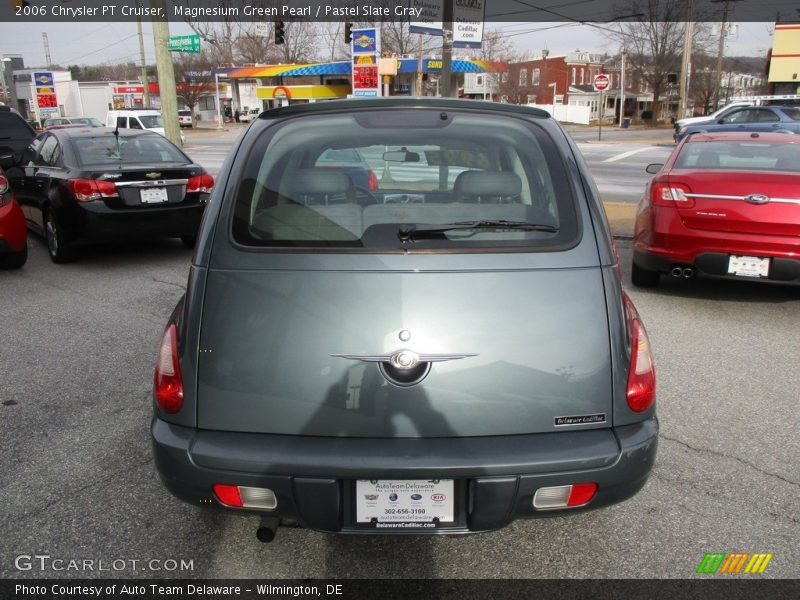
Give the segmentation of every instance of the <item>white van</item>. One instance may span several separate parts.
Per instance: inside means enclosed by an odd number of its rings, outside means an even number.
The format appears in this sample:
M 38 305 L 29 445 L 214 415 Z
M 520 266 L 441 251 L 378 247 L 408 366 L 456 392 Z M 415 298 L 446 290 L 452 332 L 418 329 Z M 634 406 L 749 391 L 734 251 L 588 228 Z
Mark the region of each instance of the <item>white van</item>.
M 112 110 L 107 113 L 106 122 L 106 127 L 137 129 L 146 129 L 156 132 L 165 137 L 165 127 L 163 117 L 159 111 L 150 109 L 124 109 L 122 110 Z M 181 141 L 185 143 L 185 137 L 181 133 Z

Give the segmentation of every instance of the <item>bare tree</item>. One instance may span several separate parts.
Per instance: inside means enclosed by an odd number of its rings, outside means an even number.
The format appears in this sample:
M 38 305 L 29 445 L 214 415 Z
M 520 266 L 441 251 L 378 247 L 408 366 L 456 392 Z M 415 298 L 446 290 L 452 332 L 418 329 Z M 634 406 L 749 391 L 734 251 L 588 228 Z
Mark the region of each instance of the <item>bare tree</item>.
M 200 97 L 214 91 L 214 84 L 213 63 L 207 52 L 196 55 L 192 54 L 181 54 L 177 59 L 173 61 L 178 98 L 191 109 L 193 114 Z

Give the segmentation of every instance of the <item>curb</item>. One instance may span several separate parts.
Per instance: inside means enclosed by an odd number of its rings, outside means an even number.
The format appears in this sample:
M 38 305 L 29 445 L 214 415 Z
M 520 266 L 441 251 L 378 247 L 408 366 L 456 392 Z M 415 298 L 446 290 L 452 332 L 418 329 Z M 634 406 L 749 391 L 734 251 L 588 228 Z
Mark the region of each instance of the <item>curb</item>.
M 612 234 L 615 238 L 632 238 L 633 234 L 636 214 L 637 204 L 611 201 L 604 201 L 603 204 L 611 230 Z

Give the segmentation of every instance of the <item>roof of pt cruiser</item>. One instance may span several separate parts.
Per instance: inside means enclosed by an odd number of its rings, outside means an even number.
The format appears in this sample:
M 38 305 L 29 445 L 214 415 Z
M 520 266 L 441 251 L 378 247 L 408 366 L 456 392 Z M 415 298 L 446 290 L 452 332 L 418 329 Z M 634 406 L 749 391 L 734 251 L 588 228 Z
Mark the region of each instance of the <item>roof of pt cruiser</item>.
M 474 100 L 426 97 L 390 97 L 377 99 L 357 99 L 335 100 L 314 103 L 298 104 L 286 106 L 265 111 L 262 116 L 272 117 L 297 114 L 314 113 L 325 111 L 334 111 L 381 108 L 430 108 L 453 109 L 481 109 L 512 114 L 539 117 L 550 118 L 550 113 L 541 109 L 509 104 L 493 103 L 480 100 Z

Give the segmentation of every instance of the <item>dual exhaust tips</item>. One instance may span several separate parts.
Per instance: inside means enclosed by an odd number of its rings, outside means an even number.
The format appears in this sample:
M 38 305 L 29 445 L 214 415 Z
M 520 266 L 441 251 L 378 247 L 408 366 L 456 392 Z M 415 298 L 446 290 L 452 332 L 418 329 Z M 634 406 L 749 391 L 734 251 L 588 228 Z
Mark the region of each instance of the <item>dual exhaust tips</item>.
M 695 267 L 676 265 L 672 267 L 670 273 L 673 278 L 681 278 L 688 279 L 692 278 L 695 274 Z

